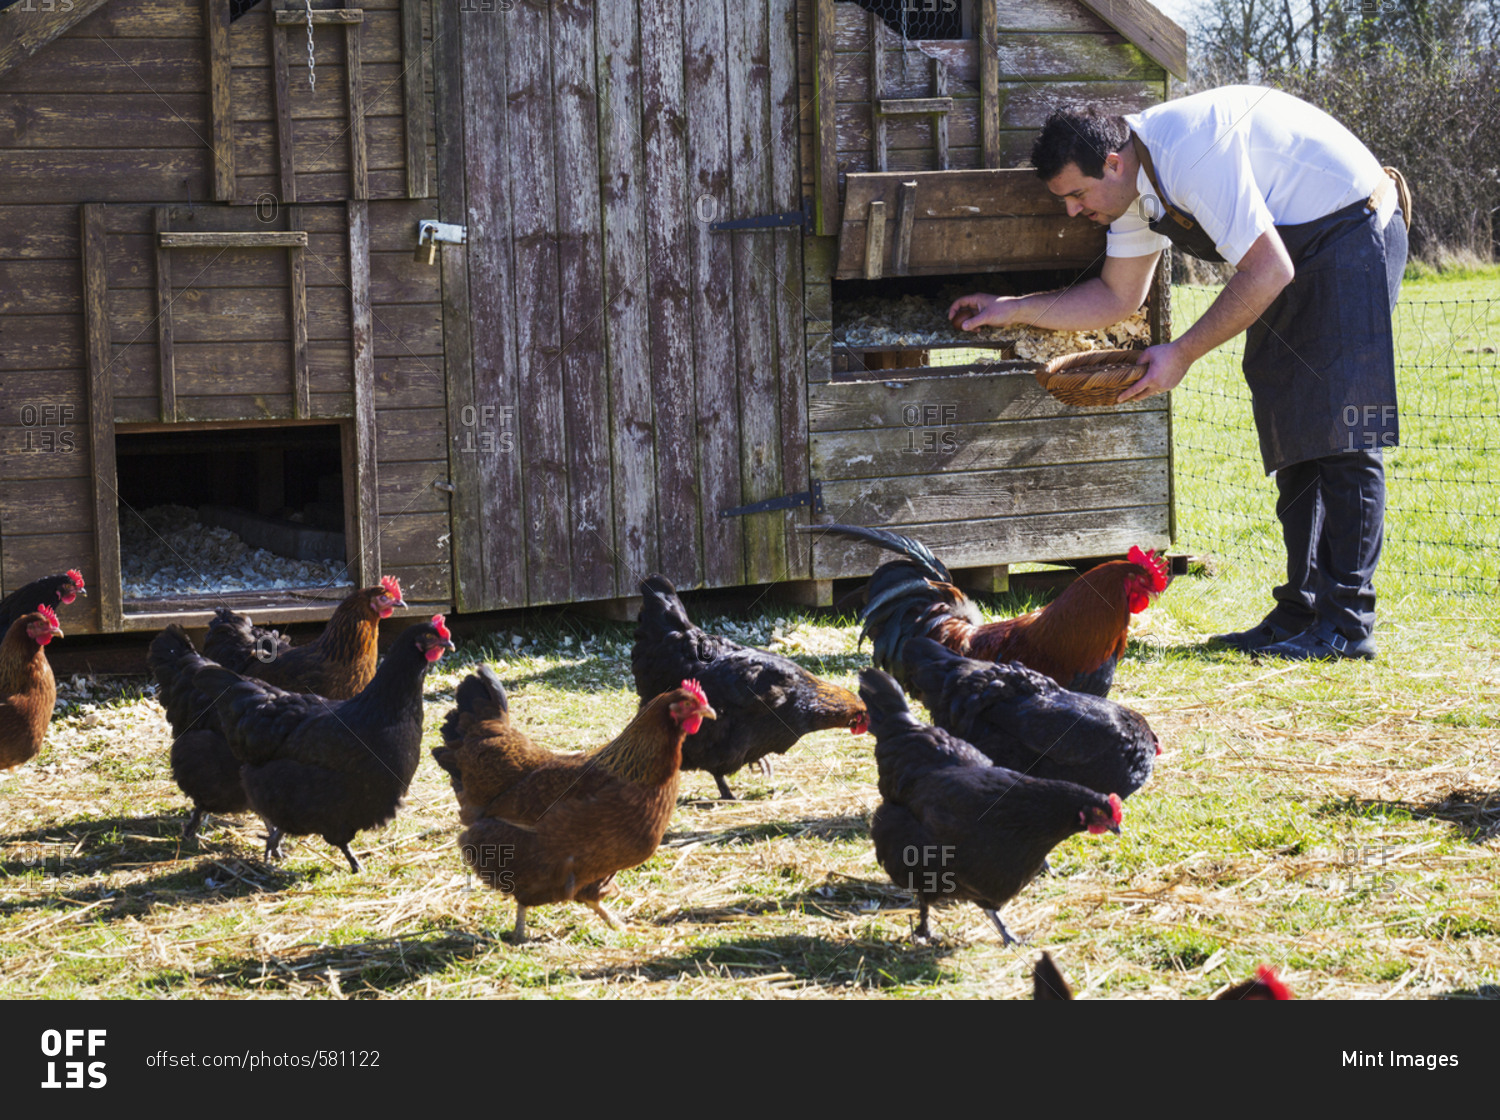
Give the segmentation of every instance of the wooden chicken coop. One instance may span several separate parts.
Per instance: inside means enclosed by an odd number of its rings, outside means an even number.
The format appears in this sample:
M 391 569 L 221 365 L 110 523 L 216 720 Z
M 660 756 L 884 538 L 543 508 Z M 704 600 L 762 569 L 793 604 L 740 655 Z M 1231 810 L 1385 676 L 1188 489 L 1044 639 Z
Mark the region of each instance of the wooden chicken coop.
M 1068 219 L 1024 164 L 1035 130 L 1056 103 L 1132 109 L 1160 100 L 1183 65 L 1183 33 L 1147 4 L 1041 0 L 768 0 L 680 5 L 618 0 L 81 0 L 55 5 L 0 1 L 0 581 L 5 588 L 78 566 L 90 590 L 62 619 L 70 633 L 157 629 L 168 620 L 199 624 L 224 603 L 271 621 L 325 618 L 347 590 L 395 574 L 414 608 L 468 611 L 629 597 L 653 570 L 686 587 L 788 583 L 825 602 L 830 579 L 872 571 L 878 555 L 797 531 L 830 519 L 906 530 L 991 583 L 1007 563 L 1108 554 L 1169 541 L 1172 523 L 1170 409 L 1165 399 L 1104 411 L 1056 404 L 1001 346 L 948 363 L 953 344 L 857 344 L 843 325 L 847 310 L 916 298 L 937 307 L 944 289 L 1034 292 L 1098 271 L 1103 232 Z M 198 537 L 245 541 L 223 561 L 180 556 L 180 522 Z M 1171 329 L 1163 277 L 1148 303 L 1152 340 Z M 250 545 L 285 577 L 241 574 Z

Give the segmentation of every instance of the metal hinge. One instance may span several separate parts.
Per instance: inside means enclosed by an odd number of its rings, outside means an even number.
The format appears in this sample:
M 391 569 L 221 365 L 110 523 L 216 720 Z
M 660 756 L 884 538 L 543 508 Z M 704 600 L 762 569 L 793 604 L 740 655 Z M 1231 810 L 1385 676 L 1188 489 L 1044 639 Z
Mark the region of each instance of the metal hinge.
M 731 509 L 721 509 L 718 515 L 720 519 L 764 512 L 809 507 L 816 513 L 824 513 L 825 509 L 821 482 L 813 478 L 810 482 L 811 490 L 760 501 Z
M 813 224 L 812 199 L 804 198 L 802 209 L 744 218 L 727 220 L 711 223 L 709 229 L 713 232 L 729 232 L 800 227 L 805 234 L 811 234 L 814 228 Z

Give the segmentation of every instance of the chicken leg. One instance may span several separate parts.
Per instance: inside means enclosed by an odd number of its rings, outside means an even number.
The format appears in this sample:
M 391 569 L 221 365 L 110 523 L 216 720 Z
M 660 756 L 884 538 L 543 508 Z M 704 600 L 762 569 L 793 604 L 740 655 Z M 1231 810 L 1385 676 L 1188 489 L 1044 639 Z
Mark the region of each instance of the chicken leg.
M 193 837 L 196 833 L 200 825 L 204 815 L 204 810 L 196 805 L 184 827 L 182 835 L 183 839 L 188 839 Z
M 527 938 L 525 924 L 525 917 L 527 908 L 524 904 L 517 903 L 516 921 L 511 941 L 515 944 L 523 943 Z
M 265 859 L 270 860 L 280 860 L 285 857 L 281 847 L 281 842 L 283 835 L 283 830 L 267 823 L 267 836 L 265 848 Z
M 736 800 L 735 796 L 728 786 L 724 776 L 719 774 L 714 774 L 714 778 L 721 795 L 721 799 L 731 801 Z
M 602 902 L 584 899 L 583 903 L 597 914 L 613 929 L 624 929 L 624 926 Z
M 346 857 L 353 872 L 358 873 L 362 872 L 362 867 L 350 848 L 348 842 L 344 842 L 336 845 L 339 849 Z
M 990 919 L 1002 936 L 1004 946 L 1019 945 L 1024 942 L 1025 938 L 1017 938 L 1010 933 L 1000 918 L 997 910 L 981 907 L 983 911 Z

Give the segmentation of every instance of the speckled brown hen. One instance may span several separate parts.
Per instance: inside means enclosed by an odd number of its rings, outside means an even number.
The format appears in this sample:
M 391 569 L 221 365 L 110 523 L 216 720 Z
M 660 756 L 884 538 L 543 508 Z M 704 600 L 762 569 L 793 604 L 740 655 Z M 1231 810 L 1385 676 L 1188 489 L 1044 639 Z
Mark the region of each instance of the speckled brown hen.
M 444 746 L 433 749 L 434 760 L 449 773 L 466 829 L 459 838 L 465 861 L 489 886 L 513 896 L 518 904 L 514 940 L 524 940 L 527 907 L 565 901 L 580 901 L 616 929 L 620 923 L 604 905 L 616 873 L 644 862 L 657 850 L 675 808 L 684 739 L 717 716 L 696 682 L 690 680 L 650 700 L 614 741 L 588 754 L 559 755 L 536 745 L 510 721 L 505 691 L 493 671 L 486 665 L 463 681 L 442 728 Z
M 33 611 L 14 620 L 0 641 L 0 770 L 9 770 L 34 758 L 40 750 L 57 700 L 55 679 L 45 653 L 45 647 L 53 638 L 63 636 L 55 612 L 42 603 Z

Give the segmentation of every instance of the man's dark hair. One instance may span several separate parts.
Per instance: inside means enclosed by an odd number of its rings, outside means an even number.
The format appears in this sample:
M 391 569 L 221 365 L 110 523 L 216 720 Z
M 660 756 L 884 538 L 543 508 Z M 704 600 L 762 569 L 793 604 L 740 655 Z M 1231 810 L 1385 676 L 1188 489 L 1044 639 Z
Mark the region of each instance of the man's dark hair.
M 1102 178 L 1104 161 L 1107 155 L 1122 148 L 1129 141 L 1130 131 L 1122 117 L 1103 115 L 1091 110 L 1083 113 L 1055 109 L 1048 118 L 1032 149 L 1031 161 L 1043 182 L 1052 180 L 1070 163 L 1076 164 L 1083 175 L 1094 178 Z

